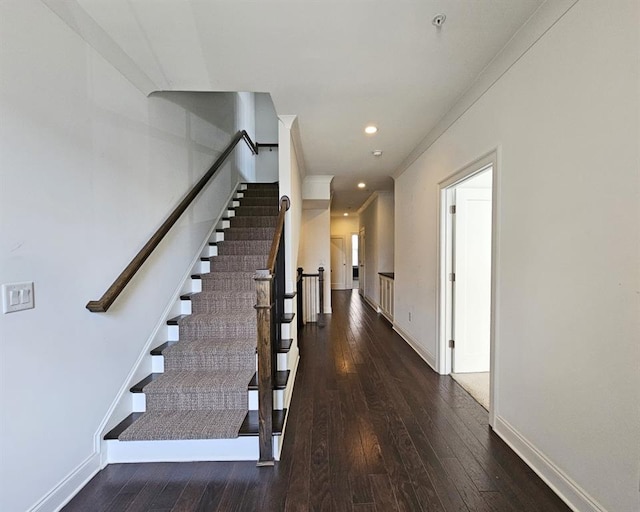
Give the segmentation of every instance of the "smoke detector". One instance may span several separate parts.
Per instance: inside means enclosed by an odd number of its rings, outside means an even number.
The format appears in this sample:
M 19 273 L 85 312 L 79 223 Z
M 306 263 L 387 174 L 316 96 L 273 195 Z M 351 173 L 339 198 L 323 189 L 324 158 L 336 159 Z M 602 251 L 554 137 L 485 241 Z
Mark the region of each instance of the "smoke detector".
M 438 14 L 432 19 L 432 23 L 435 27 L 440 28 L 444 23 L 446 19 L 446 15 L 442 14 Z

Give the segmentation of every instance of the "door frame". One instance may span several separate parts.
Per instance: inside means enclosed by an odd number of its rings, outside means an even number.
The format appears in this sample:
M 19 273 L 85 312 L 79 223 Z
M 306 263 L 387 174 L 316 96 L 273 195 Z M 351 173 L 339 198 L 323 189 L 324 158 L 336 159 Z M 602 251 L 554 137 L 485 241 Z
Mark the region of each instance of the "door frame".
M 347 285 L 349 281 L 347 273 L 347 268 L 346 264 L 347 254 L 346 241 L 344 236 L 340 235 L 330 236 L 330 259 L 332 264 L 331 267 L 330 284 L 331 290 L 336 289 L 341 290 L 348 289 Z M 343 279 L 341 283 L 337 283 L 338 287 L 334 287 L 333 276 L 333 272 L 337 270 L 333 268 L 333 259 L 334 253 L 333 246 L 331 243 L 335 239 L 341 241 L 342 247 L 342 255 Z M 343 286 L 341 288 L 339 286 Z
M 498 251 L 500 234 L 499 228 L 500 148 L 496 148 L 487 154 L 470 163 L 438 183 L 438 269 L 438 305 L 437 320 L 438 342 L 436 346 L 436 368 L 439 374 L 447 375 L 451 373 L 452 351 L 449 347 L 452 308 L 451 299 L 451 288 L 449 280 L 450 264 L 452 255 L 450 242 L 452 234 L 451 224 L 449 217 L 453 186 L 471 177 L 492 167 L 492 215 L 491 270 L 491 308 L 490 331 L 490 400 L 489 423 L 493 428 L 498 408 L 496 389 L 499 381 L 497 374 L 498 364 L 497 349 L 498 349 L 496 328 L 499 307 L 497 291 L 499 255 Z
M 359 287 L 358 292 L 362 297 L 366 297 L 365 292 L 365 288 L 366 278 L 365 274 L 366 270 L 365 265 L 365 254 L 366 232 L 364 226 L 360 226 L 358 234 L 359 236 L 358 242 L 358 246 L 359 270 Z
M 350 265 L 348 265 L 349 269 L 350 283 L 350 289 L 353 289 L 353 262 L 352 258 L 353 254 L 353 240 L 354 236 L 357 240 L 358 248 L 358 253 L 356 259 L 356 265 L 358 269 L 358 273 L 360 272 L 359 259 L 360 252 L 359 247 L 360 241 L 359 232 L 352 232 L 348 235 L 349 239 L 349 255 Z M 358 275 L 358 285 L 360 288 L 360 278 Z

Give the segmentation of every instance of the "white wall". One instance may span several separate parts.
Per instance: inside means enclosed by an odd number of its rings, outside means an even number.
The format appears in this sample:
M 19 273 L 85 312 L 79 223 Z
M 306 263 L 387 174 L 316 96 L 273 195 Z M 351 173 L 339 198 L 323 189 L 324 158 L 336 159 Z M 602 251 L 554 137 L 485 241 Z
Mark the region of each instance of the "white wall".
M 236 125 L 239 130 L 245 130 L 253 141 L 256 142 L 256 135 L 255 94 L 251 92 L 239 92 L 236 96 Z M 239 169 L 242 169 L 242 179 L 246 182 L 254 182 L 259 181 L 256 171 L 256 159 L 249 147 L 242 143 L 234 153 L 235 162 Z
M 374 194 L 365 205 L 364 209 L 359 211 L 359 226 L 365 228 L 365 267 L 364 296 L 375 305 L 379 305 L 380 296 L 379 291 L 379 272 L 394 272 L 394 253 L 395 249 L 394 242 L 394 199 L 393 192 L 385 191 L 379 191 Z M 360 284 L 362 288 L 362 278 Z
M 379 305 L 378 260 L 379 255 L 377 250 L 378 244 L 377 207 L 378 199 L 376 195 L 363 210 L 359 210 L 359 223 L 360 227 L 365 229 L 364 251 L 365 261 L 364 276 L 360 277 L 360 287 L 365 298 L 375 305 Z
M 640 218 L 639 176 L 640 158 L 639 3 L 634 0 L 621 0 L 604 5 L 596 0 L 581 0 L 396 180 L 396 322 L 424 351 L 436 352 L 437 220 L 438 182 L 494 148 L 498 149 L 497 205 L 498 209 L 495 399 L 496 429 L 578 510 L 639 511 L 640 340 L 639 275 Z
M 97 429 L 142 350 L 199 247 L 238 179 L 231 162 L 182 218 L 106 315 L 88 313 L 85 303 L 100 296 L 195 181 L 205 172 L 235 131 L 234 94 L 185 96 L 185 103 L 202 108 L 202 116 L 159 95 L 147 99 L 41 3 L 14 0 L 0 5 L 1 60 L 0 107 L 2 118 L 0 125 L 0 283 L 34 281 L 36 309 L 0 316 L 0 336 L 3 354 L 0 358 L 0 509 L 7 511 L 44 510 L 55 510 L 99 465 Z M 217 124 L 207 97 L 222 110 Z
M 377 246 L 378 258 L 378 272 L 394 272 L 394 233 L 395 229 L 394 224 L 394 199 L 393 192 L 383 191 L 378 192 L 377 211 L 378 247 Z
M 358 216 L 354 215 L 347 217 L 332 217 L 330 229 L 331 231 L 331 237 L 341 237 L 344 241 L 345 254 L 347 259 L 345 287 L 349 289 L 353 287 L 352 250 L 352 245 L 351 234 L 359 234 L 359 221 Z
M 324 313 L 331 313 L 331 268 L 330 245 L 330 227 L 331 223 L 330 210 L 325 208 L 321 209 L 304 209 L 302 212 L 302 219 L 299 262 L 299 266 L 303 268 L 306 273 L 316 273 L 321 265 L 324 269 Z
M 269 93 L 255 93 L 255 120 L 256 142 L 263 143 L 278 143 L 278 120 L 274 106 Z M 255 162 L 256 176 L 256 181 L 261 182 L 273 182 L 278 181 L 278 149 L 265 149 L 260 150 Z
M 296 290 L 298 260 L 299 256 L 301 220 L 302 216 L 302 193 L 303 167 L 297 155 L 293 140 L 297 127 L 295 115 L 284 115 L 279 117 L 278 126 L 278 133 L 279 149 L 278 153 L 279 189 L 281 196 L 287 195 L 292 203 L 285 219 L 285 272 L 286 290 L 291 292 Z M 297 321 L 290 323 L 291 338 L 295 340 L 296 345 L 292 347 L 292 351 L 297 350 Z M 296 312 L 296 301 L 291 301 L 292 312 Z

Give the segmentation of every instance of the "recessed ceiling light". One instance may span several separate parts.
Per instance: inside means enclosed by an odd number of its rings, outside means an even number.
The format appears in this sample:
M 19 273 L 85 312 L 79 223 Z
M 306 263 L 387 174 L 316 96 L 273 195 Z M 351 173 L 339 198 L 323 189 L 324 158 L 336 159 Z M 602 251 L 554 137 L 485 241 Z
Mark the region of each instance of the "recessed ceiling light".
M 363 182 L 361 182 L 357 184 L 358 188 L 365 188 L 366 186 L 367 185 Z
M 344 214 L 342 215 L 346 217 L 350 215 L 348 213 L 344 213 Z
M 371 153 L 376 157 L 377 157 L 381 156 L 383 152 L 381 151 L 383 150 L 375 150 Z
M 375 126 L 373 125 L 369 125 L 365 127 L 365 133 L 370 134 L 375 134 L 378 130 L 379 129 Z

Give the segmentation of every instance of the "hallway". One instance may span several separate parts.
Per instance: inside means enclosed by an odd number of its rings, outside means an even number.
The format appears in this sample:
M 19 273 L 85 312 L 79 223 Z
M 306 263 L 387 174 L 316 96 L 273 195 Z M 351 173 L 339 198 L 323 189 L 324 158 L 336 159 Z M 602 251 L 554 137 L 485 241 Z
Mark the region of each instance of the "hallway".
M 108 465 L 64 508 L 64 512 L 81 511 L 284 511 L 326 510 L 363 512 L 416 511 L 478 511 L 549 512 L 570 510 L 488 427 L 488 413 L 450 378 L 436 375 L 415 353 L 359 296 L 357 290 L 332 292 L 333 315 L 327 316 L 324 329 L 310 323 L 304 328 L 301 343 L 302 354 L 282 458 L 275 468 L 257 468 L 253 462 Z

